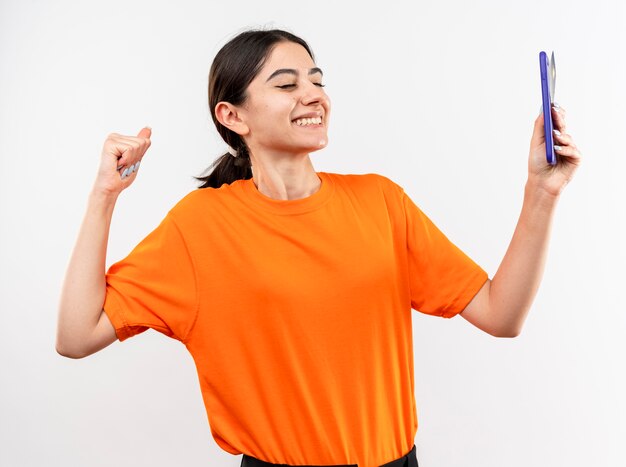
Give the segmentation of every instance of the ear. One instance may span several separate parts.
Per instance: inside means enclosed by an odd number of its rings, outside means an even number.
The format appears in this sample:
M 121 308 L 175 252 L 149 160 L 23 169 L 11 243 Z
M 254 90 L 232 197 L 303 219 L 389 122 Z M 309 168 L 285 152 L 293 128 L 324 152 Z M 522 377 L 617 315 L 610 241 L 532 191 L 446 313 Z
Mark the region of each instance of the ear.
M 249 132 L 249 128 L 245 123 L 239 110 L 236 106 L 224 101 L 220 101 L 215 108 L 215 114 L 217 119 L 222 125 L 241 136 L 247 135 Z

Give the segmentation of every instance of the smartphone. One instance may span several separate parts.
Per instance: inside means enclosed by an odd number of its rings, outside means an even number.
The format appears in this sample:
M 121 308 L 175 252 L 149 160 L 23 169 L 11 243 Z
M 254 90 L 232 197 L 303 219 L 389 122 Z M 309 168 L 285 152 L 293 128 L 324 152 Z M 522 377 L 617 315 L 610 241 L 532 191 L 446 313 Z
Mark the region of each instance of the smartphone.
M 554 93 L 556 77 L 556 72 L 554 60 L 554 51 L 549 60 L 546 52 L 541 51 L 539 55 L 541 81 L 542 99 L 542 109 L 544 117 L 545 145 L 547 162 L 551 165 L 556 165 L 556 156 L 554 152 L 553 127 L 551 108 L 554 98 Z

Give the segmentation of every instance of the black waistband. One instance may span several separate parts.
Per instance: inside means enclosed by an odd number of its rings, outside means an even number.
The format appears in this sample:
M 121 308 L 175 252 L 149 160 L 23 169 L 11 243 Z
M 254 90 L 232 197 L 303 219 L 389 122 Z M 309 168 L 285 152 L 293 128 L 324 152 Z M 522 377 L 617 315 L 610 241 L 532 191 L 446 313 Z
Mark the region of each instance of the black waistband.
M 416 456 L 416 446 L 414 445 L 410 451 L 405 455 L 397 459 L 380 466 L 381 467 L 418 467 L 418 464 Z M 272 466 L 283 467 L 295 467 L 288 464 L 276 464 L 263 461 L 248 455 L 244 454 L 241 463 L 241 467 L 268 467 Z M 296 466 L 299 467 L 358 467 L 357 463 L 348 465 L 317 466 L 309 465 L 304 465 Z

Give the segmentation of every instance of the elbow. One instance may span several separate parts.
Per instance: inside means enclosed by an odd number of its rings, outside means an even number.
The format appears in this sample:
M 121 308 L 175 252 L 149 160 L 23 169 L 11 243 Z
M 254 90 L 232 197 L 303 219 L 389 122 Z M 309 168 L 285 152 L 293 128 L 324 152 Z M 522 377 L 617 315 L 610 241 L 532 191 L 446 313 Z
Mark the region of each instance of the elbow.
M 66 334 L 62 328 L 60 323 L 58 323 L 56 339 L 55 348 L 56 352 L 61 356 L 74 359 L 81 358 L 77 353 L 68 340 Z
M 514 338 L 519 336 L 521 332 L 521 328 L 519 327 L 514 327 L 516 328 L 511 328 L 501 329 L 491 334 L 495 337 L 502 338 Z
M 61 356 L 72 359 L 82 359 L 88 355 L 84 347 L 85 340 L 78 334 L 74 327 L 70 326 L 67 322 L 61 319 L 62 313 L 60 312 L 60 317 L 57 326 L 55 348 L 56 352 Z
M 87 356 L 85 353 L 77 352 L 77 351 L 70 348 L 64 347 L 58 344 L 57 342 L 56 347 L 56 352 L 60 355 L 67 358 L 74 359 L 81 359 Z
M 67 358 L 74 359 L 81 359 L 89 355 L 89 354 L 79 347 L 75 345 L 73 345 L 58 337 L 57 339 L 55 347 L 57 353 L 62 356 Z

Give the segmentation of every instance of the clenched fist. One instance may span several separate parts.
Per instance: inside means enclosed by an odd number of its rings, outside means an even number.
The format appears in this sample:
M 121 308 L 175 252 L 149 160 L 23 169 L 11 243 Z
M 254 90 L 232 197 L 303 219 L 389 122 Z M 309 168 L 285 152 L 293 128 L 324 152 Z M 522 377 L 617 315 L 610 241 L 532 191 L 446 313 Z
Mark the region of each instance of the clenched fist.
M 94 190 L 107 195 L 117 195 L 123 190 L 132 184 L 134 180 L 141 161 L 145 153 L 150 146 L 151 128 L 145 127 L 139 132 L 137 136 L 127 136 L 114 133 L 109 134 L 104 143 L 102 152 L 100 165 L 94 186 Z

